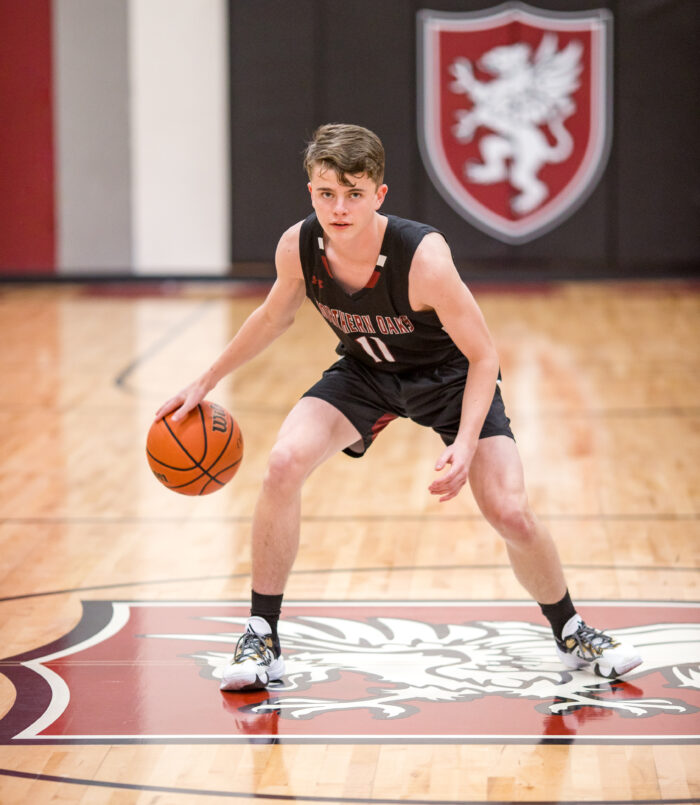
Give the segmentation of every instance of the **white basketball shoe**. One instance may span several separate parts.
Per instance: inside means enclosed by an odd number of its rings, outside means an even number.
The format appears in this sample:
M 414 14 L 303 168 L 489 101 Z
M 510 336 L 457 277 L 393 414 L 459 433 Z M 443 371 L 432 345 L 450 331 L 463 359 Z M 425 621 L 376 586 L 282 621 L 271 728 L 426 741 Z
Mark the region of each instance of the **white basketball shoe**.
M 269 683 L 280 680 L 284 672 L 284 659 L 275 649 L 270 626 L 263 617 L 253 616 L 248 619 L 245 631 L 238 640 L 231 662 L 223 668 L 220 691 L 240 691 L 245 692 L 265 689 Z
M 605 678 L 616 678 L 641 665 L 642 659 L 633 647 L 622 643 L 605 633 L 587 626 L 577 613 L 568 620 L 563 629 L 561 639 L 556 640 L 557 652 L 560 659 L 569 669 L 583 668 Z

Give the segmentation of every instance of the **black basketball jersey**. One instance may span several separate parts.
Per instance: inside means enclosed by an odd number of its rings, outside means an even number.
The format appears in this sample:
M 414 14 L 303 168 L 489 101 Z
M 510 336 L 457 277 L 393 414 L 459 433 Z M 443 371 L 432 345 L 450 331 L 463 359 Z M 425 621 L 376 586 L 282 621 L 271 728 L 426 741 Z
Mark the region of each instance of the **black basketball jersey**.
M 383 371 L 398 372 L 439 364 L 461 354 L 433 311 L 417 312 L 411 309 L 408 294 L 408 276 L 414 253 L 426 234 L 439 231 L 427 225 L 390 215 L 386 216 L 388 221 L 376 267 L 366 286 L 355 293 L 347 293 L 335 280 L 325 254 L 322 228 L 314 211 L 303 223 L 300 232 L 300 254 L 307 295 L 340 339 L 336 352 L 341 355 L 348 354 L 367 365 Z

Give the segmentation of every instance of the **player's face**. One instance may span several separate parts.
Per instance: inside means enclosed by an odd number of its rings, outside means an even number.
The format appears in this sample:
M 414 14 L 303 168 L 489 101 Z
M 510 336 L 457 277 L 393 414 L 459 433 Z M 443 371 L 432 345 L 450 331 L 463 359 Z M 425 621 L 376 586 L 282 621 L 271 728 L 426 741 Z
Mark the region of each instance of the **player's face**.
M 365 175 L 346 177 L 353 184 L 350 187 L 339 182 L 335 171 L 327 169 L 322 171 L 317 165 L 314 170 L 308 186 L 311 196 L 312 205 L 323 229 L 331 237 L 351 237 L 360 233 L 374 220 L 375 212 L 381 207 L 388 188 L 384 184 L 377 186 L 374 181 Z

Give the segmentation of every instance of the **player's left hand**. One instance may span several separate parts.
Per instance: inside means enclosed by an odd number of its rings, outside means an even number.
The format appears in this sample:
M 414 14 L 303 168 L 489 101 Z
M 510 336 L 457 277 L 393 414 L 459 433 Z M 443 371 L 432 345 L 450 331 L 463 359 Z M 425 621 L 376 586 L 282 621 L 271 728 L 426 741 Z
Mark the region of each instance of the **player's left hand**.
M 457 443 L 453 443 L 444 450 L 435 465 L 435 470 L 439 472 L 450 464 L 450 469 L 442 476 L 434 481 L 429 487 L 430 494 L 440 495 L 439 501 L 444 502 L 454 498 L 465 484 L 468 478 L 469 470 L 474 451 Z

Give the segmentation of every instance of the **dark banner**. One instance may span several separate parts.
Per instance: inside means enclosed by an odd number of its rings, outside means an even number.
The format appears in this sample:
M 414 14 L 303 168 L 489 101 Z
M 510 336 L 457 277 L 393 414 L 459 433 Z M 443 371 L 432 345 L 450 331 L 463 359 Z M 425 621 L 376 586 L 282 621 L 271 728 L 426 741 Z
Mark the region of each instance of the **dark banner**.
M 698 159 L 698 4 L 693 0 L 541 1 L 531 3 L 437 2 L 427 4 L 402 0 L 294 0 L 230 0 L 233 261 L 239 276 L 268 272 L 280 233 L 310 210 L 301 159 L 305 143 L 319 123 L 352 121 L 378 132 L 387 151 L 385 212 L 431 223 L 446 234 L 462 273 L 473 278 L 518 278 L 687 275 L 695 272 L 700 253 Z

